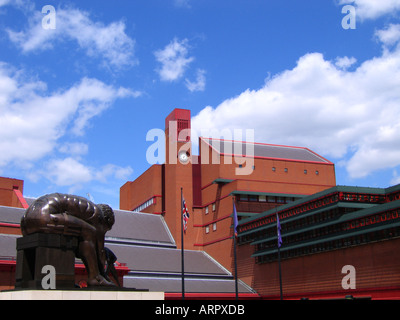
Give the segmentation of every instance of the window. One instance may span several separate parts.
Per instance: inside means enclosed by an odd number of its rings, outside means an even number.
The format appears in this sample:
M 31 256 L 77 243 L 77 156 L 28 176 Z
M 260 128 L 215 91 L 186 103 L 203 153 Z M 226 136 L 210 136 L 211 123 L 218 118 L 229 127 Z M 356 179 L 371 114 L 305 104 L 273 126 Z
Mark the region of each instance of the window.
M 274 167 L 272 167 L 272 171 L 275 172 L 276 170 L 276 168 Z
M 288 172 L 288 168 L 285 168 L 284 171 L 286 174 Z
M 217 224 L 215 223 L 213 223 L 213 231 L 216 231 L 217 229 Z
M 154 197 L 150 199 L 144 203 L 134 209 L 133 211 L 138 212 L 139 212 L 145 209 L 151 205 L 155 203 L 155 199 Z
M 261 195 L 259 197 L 259 201 L 262 202 L 266 202 L 266 196 L 264 195 L 265 196 Z
M 208 214 L 209 212 L 209 208 L 207 205 L 205 208 L 205 214 Z
M 248 196 L 243 194 L 242 193 L 239 197 L 239 200 L 242 201 L 248 201 Z
M 212 210 L 213 212 L 216 211 L 216 203 L 213 203 L 212 206 Z
M 205 231 L 206 234 L 210 233 L 209 232 L 209 226 L 206 226 Z
M 268 202 L 273 203 L 275 202 L 275 197 L 273 196 L 268 196 Z
M 283 197 L 277 197 L 277 202 L 280 203 L 285 203 L 285 198 Z
M 316 175 L 319 175 L 319 171 L 317 170 L 315 171 Z
M 249 195 L 249 201 L 253 202 L 257 202 L 258 200 L 258 196 L 256 195 Z
M 307 170 L 305 168 L 304 173 L 305 174 L 307 174 Z

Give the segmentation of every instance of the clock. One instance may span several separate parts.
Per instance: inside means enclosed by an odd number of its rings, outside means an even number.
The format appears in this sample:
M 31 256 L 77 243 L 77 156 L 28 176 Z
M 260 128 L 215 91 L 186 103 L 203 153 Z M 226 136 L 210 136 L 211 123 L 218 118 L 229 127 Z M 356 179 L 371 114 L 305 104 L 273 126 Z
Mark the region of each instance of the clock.
M 189 152 L 185 151 L 181 151 L 178 153 L 178 157 L 179 161 L 183 164 L 186 164 L 189 160 L 189 156 L 190 156 Z

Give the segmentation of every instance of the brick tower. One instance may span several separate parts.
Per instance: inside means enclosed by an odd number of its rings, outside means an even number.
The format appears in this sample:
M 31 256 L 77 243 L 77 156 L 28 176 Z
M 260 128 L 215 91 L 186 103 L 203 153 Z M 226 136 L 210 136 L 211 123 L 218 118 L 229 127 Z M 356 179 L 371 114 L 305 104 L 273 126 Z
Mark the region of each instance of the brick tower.
M 193 217 L 192 209 L 193 205 L 192 160 L 191 147 L 191 117 L 190 110 L 180 109 L 174 109 L 165 120 L 166 154 L 164 186 L 165 190 L 165 219 L 175 240 L 178 247 L 181 247 L 181 187 L 183 190 L 183 195 L 190 213 Z M 192 216 L 188 224 L 188 229 L 191 229 L 193 218 Z M 185 249 L 192 242 L 185 243 Z

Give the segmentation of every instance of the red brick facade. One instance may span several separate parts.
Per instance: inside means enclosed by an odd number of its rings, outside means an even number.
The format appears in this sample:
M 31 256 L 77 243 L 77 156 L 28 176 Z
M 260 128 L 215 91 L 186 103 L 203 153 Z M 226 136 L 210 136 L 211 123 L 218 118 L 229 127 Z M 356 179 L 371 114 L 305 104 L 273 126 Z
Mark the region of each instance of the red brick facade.
M 206 139 L 199 138 L 199 156 L 192 156 L 190 137 L 190 110 L 174 109 L 166 119 L 165 133 L 166 139 L 166 164 L 152 166 L 137 179 L 122 186 L 120 193 L 120 208 L 124 210 L 133 210 L 153 197 L 156 199 L 155 203 L 145 208 L 143 212 L 163 214 L 176 243 L 180 248 L 180 188 L 183 188 L 183 193 L 190 212 L 189 226 L 185 236 L 185 248 L 190 249 L 204 250 L 230 271 L 232 264 L 232 225 L 233 199 L 236 199 L 235 195 L 262 195 L 262 199 L 236 202 L 240 215 L 252 214 L 262 212 L 272 207 L 283 204 L 290 199 L 312 194 L 336 185 L 334 164 L 305 148 L 278 146 L 273 147 L 309 153 L 322 161 L 312 161 L 260 156 L 254 155 L 251 174 L 241 175 L 236 174 L 241 162 L 245 163 L 246 157 L 220 152 Z M 190 160 L 186 165 L 174 160 L 183 149 L 188 150 Z M 261 147 L 270 145 L 256 144 Z

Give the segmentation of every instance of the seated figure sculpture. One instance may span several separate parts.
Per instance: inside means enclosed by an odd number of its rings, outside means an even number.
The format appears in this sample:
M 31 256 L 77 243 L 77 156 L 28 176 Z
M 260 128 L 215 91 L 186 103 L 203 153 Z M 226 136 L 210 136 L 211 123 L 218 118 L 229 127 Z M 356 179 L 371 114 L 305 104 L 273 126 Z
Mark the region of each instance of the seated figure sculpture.
M 105 233 L 111 229 L 115 221 L 114 212 L 108 205 L 102 204 L 96 204 L 82 197 L 67 194 L 53 193 L 39 198 L 27 209 L 21 220 L 21 230 L 23 235 L 27 235 L 35 233 L 46 233 L 59 234 L 78 237 L 79 241 L 78 249 L 75 255 L 82 260 L 88 273 L 88 286 L 116 286 L 109 279 L 105 273 L 106 251 L 104 245 L 104 241 Z

